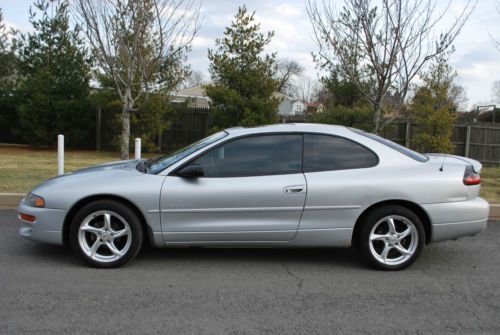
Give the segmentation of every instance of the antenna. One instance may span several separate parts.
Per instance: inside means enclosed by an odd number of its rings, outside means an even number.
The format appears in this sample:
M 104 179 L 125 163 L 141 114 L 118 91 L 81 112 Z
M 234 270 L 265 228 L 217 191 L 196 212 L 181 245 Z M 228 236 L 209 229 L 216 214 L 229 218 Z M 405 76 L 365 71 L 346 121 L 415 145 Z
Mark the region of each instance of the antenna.
M 440 171 L 441 171 L 442 173 L 444 164 L 446 157 L 448 156 L 447 152 L 446 154 L 444 154 L 443 160 L 441 166 L 439 170 Z

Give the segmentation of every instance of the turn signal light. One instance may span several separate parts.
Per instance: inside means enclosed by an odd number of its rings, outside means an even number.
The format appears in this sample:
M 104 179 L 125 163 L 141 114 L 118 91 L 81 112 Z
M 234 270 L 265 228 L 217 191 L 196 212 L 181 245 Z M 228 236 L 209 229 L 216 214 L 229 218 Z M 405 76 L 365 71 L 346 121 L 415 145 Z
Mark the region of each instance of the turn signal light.
M 31 193 L 25 198 L 25 202 L 30 206 L 33 207 L 37 207 L 41 208 L 45 207 L 45 202 L 43 198 L 32 193 Z
M 34 216 L 22 213 L 20 213 L 20 218 L 25 221 L 30 222 L 34 222 L 36 219 L 36 217 Z

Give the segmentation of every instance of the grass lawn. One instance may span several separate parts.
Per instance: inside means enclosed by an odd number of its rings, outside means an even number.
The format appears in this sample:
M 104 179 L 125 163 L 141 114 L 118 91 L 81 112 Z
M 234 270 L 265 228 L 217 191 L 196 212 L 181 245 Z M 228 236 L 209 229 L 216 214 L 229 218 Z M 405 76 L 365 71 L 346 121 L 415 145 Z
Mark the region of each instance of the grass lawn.
M 18 147 L 0 146 L 0 192 L 27 193 L 35 186 L 44 180 L 53 177 L 57 175 L 57 151 L 42 149 L 38 150 L 25 147 Z M 116 152 L 75 151 L 69 150 L 65 152 L 65 172 L 70 172 L 85 167 L 98 164 L 120 160 L 120 154 Z
M 481 196 L 487 200 L 491 203 L 496 204 L 500 204 L 500 167 L 484 167 L 481 173 Z
M 55 150 L 38 150 L 22 147 L 14 147 L 0 146 L 0 192 L 13 192 L 26 193 L 39 183 L 46 179 L 56 176 L 57 172 L 57 154 Z M 65 151 L 65 172 L 73 171 L 84 167 L 112 161 L 120 160 L 120 154 L 115 152 L 75 151 Z M 500 167 L 485 167 L 481 173 L 482 182 L 481 195 L 491 203 L 500 203 Z

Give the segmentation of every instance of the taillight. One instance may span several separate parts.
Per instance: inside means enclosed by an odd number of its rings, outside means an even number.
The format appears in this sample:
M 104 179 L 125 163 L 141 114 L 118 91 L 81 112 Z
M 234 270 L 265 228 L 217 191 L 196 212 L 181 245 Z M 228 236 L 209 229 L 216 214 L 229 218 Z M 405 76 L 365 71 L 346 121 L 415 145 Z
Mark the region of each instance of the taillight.
M 474 171 L 472 166 L 471 165 L 467 165 L 465 169 L 463 180 L 463 183 L 466 185 L 477 185 L 481 183 L 480 175 Z

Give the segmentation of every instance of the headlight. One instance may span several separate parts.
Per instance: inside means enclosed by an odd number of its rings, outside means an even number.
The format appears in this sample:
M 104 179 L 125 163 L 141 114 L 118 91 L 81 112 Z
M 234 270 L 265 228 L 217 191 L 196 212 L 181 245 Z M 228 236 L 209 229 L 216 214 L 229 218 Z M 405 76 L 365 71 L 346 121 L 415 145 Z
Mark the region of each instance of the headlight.
M 30 193 L 25 199 L 25 201 L 29 206 L 42 208 L 45 206 L 45 202 L 43 198 L 34 194 Z

